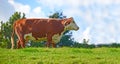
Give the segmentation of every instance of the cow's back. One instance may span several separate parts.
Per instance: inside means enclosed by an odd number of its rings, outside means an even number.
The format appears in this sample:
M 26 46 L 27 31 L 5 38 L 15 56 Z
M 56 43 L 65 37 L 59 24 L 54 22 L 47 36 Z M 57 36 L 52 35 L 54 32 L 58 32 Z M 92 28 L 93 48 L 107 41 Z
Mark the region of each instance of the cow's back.
M 41 32 L 45 33 L 46 32 L 47 24 L 47 19 L 26 19 L 25 24 L 25 25 L 29 26 L 27 27 L 31 29 L 29 31 L 34 32 L 37 33 L 35 32 L 40 32 L 41 34 Z

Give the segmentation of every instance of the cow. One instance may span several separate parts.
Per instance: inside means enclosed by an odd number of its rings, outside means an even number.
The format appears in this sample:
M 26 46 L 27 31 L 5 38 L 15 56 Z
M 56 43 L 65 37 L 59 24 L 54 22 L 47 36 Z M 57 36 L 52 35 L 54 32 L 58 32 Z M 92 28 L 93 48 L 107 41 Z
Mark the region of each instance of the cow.
M 50 45 L 51 43 L 54 48 L 55 46 L 55 44 L 59 42 L 64 32 L 68 30 L 76 30 L 76 32 L 79 28 L 76 24 L 73 18 L 74 17 L 70 17 L 70 18 L 61 19 L 49 18 L 42 18 L 38 19 L 36 18 L 22 19 L 18 20 L 15 22 L 14 22 L 13 26 L 13 30 L 11 38 L 11 44 L 12 44 L 11 48 L 13 49 L 15 45 L 14 44 L 14 34 L 16 34 L 18 38 L 17 43 L 17 48 L 21 48 L 19 47 L 25 48 L 25 43 L 26 43 L 30 40 L 46 41 L 47 42 L 46 46 L 49 47 L 50 47 Z

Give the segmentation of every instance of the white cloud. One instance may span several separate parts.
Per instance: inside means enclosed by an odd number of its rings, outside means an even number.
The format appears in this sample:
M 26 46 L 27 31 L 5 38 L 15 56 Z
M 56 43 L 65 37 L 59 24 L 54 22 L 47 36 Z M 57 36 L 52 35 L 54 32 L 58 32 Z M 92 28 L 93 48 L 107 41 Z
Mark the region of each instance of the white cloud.
M 91 11 L 89 11 L 91 10 L 87 11 L 82 15 L 81 15 L 84 19 L 87 24 L 90 25 L 94 22 L 94 21 Z
M 15 11 L 21 12 L 26 14 L 26 17 L 31 18 L 31 17 L 35 17 L 40 18 L 41 17 L 45 17 L 45 15 L 41 8 L 42 7 L 37 7 L 33 9 L 30 9 L 32 8 L 28 5 L 25 5 L 21 3 L 16 2 L 13 0 L 8 0 L 9 3 L 14 7 Z
M 11 13 L 12 15 L 14 11 L 12 6 L 9 4 L 7 0 L 0 0 L 0 21 L 7 22 L 5 21 L 9 21 L 8 20 L 11 15 Z
M 71 0 L 38 0 L 36 1 L 45 6 L 51 7 L 50 8 L 52 9 L 56 7 L 66 6 L 75 7 L 79 6 L 80 4 L 80 0 L 75 0 L 77 1 Z
M 114 4 L 120 4 L 120 0 L 80 0 L 80 5 L 87 6 L 94 4 L 109 5 Z
M 23 14 L 23 12 L 27 14 L 28 13 L 30 13 L 30 9 L 31 9 L 29 5 L 25 5 L 15 2 L 13 1 L 15 0 L 8 0 L 9 3 L 14 7 L 15 11 L 22 12 Z
M 91 30 L 90 27 L 87 27 L 85 30 L 84 32 L 83 30 L 83 34 L 82 39 L 91 39 L 90 30 Z
M 83 14 L 78 10 L 80 9 L 77 8 L 73 9 L 65 9 L 63 12 L 65 15 L 70 17 L 71 16 L 77 16 Z
M 39 7 L 35 7 L 37 8 L 33 9 L 33 12 L 37 14 L 39 14 L 41 12 L 41 8 Z
M 44 12 L 42 11 L 41 7 L 38 7 L 34 8 L 32 11 L 31 9 L 31 13 L 27 14 L 27 17 L 31 18 L 35 18 L 46 17 Z
M 115 4 L 119 4 L 120 2 L 120 0 L 96 0 L 96 3 L 104 5 L 108 5 Z
M 46 7 L 49 8 L 53 10 L 55 7 L 59 7 L 63 5 L 63 0 L 37 0 L 37 2 L 38 2 L 44 6 L 48 6 Z
M 120 19 L 120 15 L 119 13 L 120 9 L 119 5 L 120 7 L 120 1 L 118 0 L 105 0 L 107 1 L 99 0 L 92 0 L 90 3 L 88 0 L 84 0 L 83 3 L 83 4 L 79 5 L 84 7 L 80 9 L 84 9 L 84 11 L 82 11 L 78 9 L 79 12 L 78 13 L 80 14 L 76 14 L 76 12 L 71 15 L 75 16 L 76 15 L 80 16 L 83 20 L 81 20 L 81 22 L 83 25 L 82 24 L 81 28 L 86 27 L 91 27 L 90 31 L 87 29 L 85 28 L 81 31 L 84 33 L 79 32 L 81 33 L 77 33 L 81 35 L 78 37 L 77 35 L 75 38 L 76 41 L 82 42 L 83 38 L 87 38 L 87 40 L 89 35 L 90 37 L 90 43 L 98 44 L 103 43 L 103 44 L 107 43 L 118 42 L 120 43 L 120 36 L 117 35 L 120 34 L 120 24 L 119 26 Z M 70 10 L 69 8 L 68 12 Z M 72 7 L 71 10 L 73 9 Z
M 78 38 L 74 39 L 80 43 L 83 43 L 83 39 L 89 40 L 89 43 L 87 44 L 91 44 L 91 40 L 90 42 L 91 38 L 92 35 L 89 33 L 91 32 L 91 28 L 89 27 L 87 27 L 81 34 L 81 36 L 79 32 L 79 36 L 80 35 Z M 78 37 L 78 34 L 77 35 Z

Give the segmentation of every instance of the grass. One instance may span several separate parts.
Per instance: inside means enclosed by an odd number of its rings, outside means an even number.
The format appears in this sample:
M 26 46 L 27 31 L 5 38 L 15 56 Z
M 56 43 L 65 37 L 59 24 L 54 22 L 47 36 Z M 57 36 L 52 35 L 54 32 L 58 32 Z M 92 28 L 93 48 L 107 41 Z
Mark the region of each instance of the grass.
M 12 50 L 10 49 L 6 49 L 0 48 L 0 64 L 120 64 L 120 48 L 95 48 L 91 49 L 81 48 L 70 48 L 65 47 L 61 48 L 33 48 L 17 49 Z

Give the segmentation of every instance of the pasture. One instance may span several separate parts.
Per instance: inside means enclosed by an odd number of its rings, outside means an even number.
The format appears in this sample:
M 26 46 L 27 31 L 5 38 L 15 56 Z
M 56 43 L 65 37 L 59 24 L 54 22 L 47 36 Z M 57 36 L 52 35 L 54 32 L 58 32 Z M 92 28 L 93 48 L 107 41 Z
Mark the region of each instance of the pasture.
M 0 64 L 120 64 L 120 48 L 95 48 L 91 49 L 83 48 L 72 48 L 65 47 L 61 48 L 32 48 L 16 49 L 12 50 L 10 49 L 6 49 L 0 48 Z

